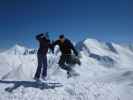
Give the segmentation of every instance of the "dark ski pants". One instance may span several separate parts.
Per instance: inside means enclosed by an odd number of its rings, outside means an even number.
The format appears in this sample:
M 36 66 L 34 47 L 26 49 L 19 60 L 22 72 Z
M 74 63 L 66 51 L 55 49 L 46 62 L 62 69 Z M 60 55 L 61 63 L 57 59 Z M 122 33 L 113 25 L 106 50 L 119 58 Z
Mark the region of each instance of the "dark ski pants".
M 40 74 L 42 77 L 46 77 L 47 75 L 47 56 L 42 54 L 37 54 L 38 61 L 38 65 L 37 70 L 35 76 L 35 78 L 40 78 Z
M 59 64 L 60 67 L 68 72 L 69 72 L 73 69 L 70 67 L 78 63 L 77 60 L 78 59 L 75 59 L 72 55 L 68 55 L 62 54 L 64 55 L 61 55 L 60 59 L 58 64 Z

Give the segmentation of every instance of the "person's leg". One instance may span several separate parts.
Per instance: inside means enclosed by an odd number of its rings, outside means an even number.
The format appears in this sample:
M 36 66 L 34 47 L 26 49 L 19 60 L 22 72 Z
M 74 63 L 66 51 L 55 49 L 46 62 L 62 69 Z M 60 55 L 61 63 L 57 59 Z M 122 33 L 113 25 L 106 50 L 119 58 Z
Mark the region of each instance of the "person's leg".
M 35 76 L 34 77 L 35 79 L 39 79 L 40 77 L 41 70 L 42 66 L 42 55 L 41 54 L 37 54 L 38 64 L 37 70 Z
M 81 62 L 79 58 L 77 57 L 72 57 L 73 64 L 74 63 L 80 65 L 81 65 Z
M 81 64 L 80 60 L 76 57 L 72 55 L 71 55 L 68 57 L 67 64 L 70 64 L 72 66 L 76 64 L 81 65 Z
M 81 61 L 78 59 L 75 58 L 77 57 L 70 55 L 68 55 L 66 59 L 66 63 L 68 64 L 68 68 L 71 69 L 71 70 L 67 72 L 67 76 L 68 74 L 67 78 L 71 78 L 69 77 L 80 75 L 74 71 L 76 70 L 73 70 L 72 66 L 76 65 L 74 64 L 79 64 L 80 62 Z M 79 62 L 77 61 L 79 60 Z
M 71 55 L 67 55 L 66 58 L 66 64 L 70 65 L 69 66 L 73 65 L 72 56 Z
M 66 55 L 66 61 L 67 67 L 69 70 L 67 72 L 68 77 L 67 75 L 68 78 L 71 77 L 72 67 L 70 66 L 73 66 L 72 59 L 71 60 L 71 55 Z
M 61 68 L 67 71 L 67 72 L 71 70 L 65 63 L 66 61 L 66 57 L 67 59 L 66 55 L 61 55 L 59 62 L 60 63 L 58 63 Z
M 59 62 L 58 63 L 60 67 L 64 65 L 65 63 L 65 56 L 61 55 L 60 58 Z
M 42 76 L 44 79 L 47 75 L 47 56 L 44 56 L 43 59 L 43 69 Z

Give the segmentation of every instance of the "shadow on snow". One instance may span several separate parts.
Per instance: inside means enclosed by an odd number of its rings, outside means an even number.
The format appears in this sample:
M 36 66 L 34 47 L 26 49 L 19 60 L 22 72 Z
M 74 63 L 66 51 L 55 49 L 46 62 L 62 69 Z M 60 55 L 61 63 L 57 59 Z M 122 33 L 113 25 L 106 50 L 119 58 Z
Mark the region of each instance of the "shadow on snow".
M 29 81 L 6 81 L 0 80 L 0 83 L 3 84 L 15 84 L 11 87 L 9 87 L 5 88 L 5 91 L 10 92 L 12 92 L 21 86 L 26 87 L 24 88 L 29 88 L 29 87 L 33 88 L 37 88 L 42 90 L 45 89 L 55 89 L 56 87 L 60 87 L 64 86 L 60 83 L 53 83 L 55 82 L 51 83 L 45 82 Z

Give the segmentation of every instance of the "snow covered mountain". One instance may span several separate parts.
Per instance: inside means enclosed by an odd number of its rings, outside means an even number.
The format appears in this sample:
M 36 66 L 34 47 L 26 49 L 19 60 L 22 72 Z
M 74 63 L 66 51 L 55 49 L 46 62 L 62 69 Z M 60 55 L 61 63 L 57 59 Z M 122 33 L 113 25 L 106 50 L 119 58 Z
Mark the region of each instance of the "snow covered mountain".
M 47 56 L 48 56 L 48 81 L 43 84 L 38 84 L 32 80 L 35 73 L 37 65 L 36 49 L 30 49 L 17 45 L 1 53 L 0 54 L 0 100 L 71 100 L 127 100 L 132 100 L 133 96 L 133 66 L 132 68 L 133 62 L 133 51 L 130 46 L 126 46 L 113 43 L 107 43 L 93 39 L 87 39 L 83 41 L 76 44 L 76 48 L 77 48 L 80 54 L 80 59 L 82 63 L 82 66 L 75 65 L 74 70 L 81 75 L 77 77 L 73 77 L 69 79 L 66 78 L 66 72 L 58 67 L 58 62 L 60 55 L 58 48 L 57 47 L 55 51 L 55 55 L 49 52 Z
M 131 50 L 132 52 L 133 50 L 133 43 L 128 43 L 130 44 L 125 43 L 120 45 L 123 46 Z
M 16 44 L 17 45 L 15 45 L 9 49 L 4 51 L 3 53 L 11 55 L 22 55 L 35 54 L 37 53 L 37 50 L 35 49 L 30 49 L 26 47 Z

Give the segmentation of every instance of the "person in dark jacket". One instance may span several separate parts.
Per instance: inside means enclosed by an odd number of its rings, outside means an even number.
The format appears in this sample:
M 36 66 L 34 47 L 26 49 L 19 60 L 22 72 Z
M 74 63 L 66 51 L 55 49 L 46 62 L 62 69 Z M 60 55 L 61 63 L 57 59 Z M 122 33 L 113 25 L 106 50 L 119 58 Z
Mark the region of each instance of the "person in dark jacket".
M 45 80 L 47 76 L 47 53 L 49 48 L 53 49 L 52 48 L 52 44 L 51 46 L 50 41 L 48 37 L 50 37 L 48 35 L 48 31 L 47 33 L 44 34 L 46 35 L 41 34 L 37 35 L 36 38 L 39 42 L 39 47 L 37 55 L 38 61 L 38 65 L 37 70 L 34 77 L 35 80 L 39 80 L 41 74 L 41 76 L 43 77 L 41 78 Z
M 72 69 L 70 65 L 79 64 L 80 65 L 81 64 L 79 60 L 80 59 L 74 59 L 76 58 L 72 57 L 72 50 L 74 52 L 75 56 L 78 56 L 78 53 L 73 45 L 70 40 L 64 37 L 64 35 L 60 35 L 59 38 L 59 40 L 57 40 L 54 42 L 53 43 L 53 47 L 54 49 L 55 45 L 59 45 L 60 50 L 62 54 L 61 55 L 59 62 L 60 63 L 58 63 L 61 68 L 67 71 L 67 75 L 69 76 Z

